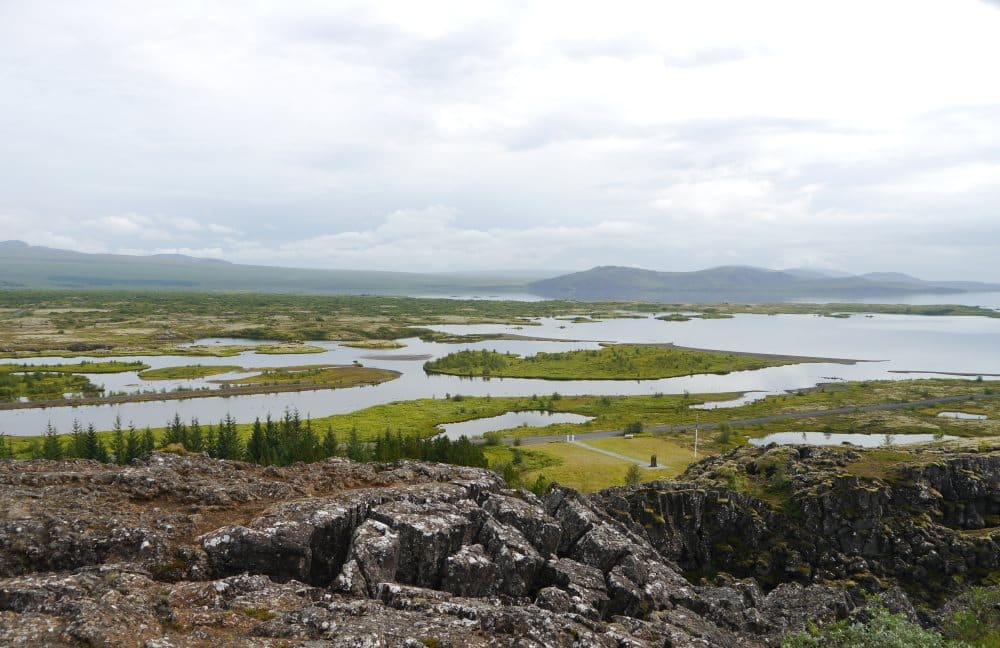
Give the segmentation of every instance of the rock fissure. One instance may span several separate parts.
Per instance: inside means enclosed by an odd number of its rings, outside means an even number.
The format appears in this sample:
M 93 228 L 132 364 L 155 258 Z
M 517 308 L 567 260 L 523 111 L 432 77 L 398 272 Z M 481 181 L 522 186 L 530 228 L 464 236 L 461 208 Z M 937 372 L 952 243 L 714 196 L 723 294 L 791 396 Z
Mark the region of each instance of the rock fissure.
M 611 489 L 586 496 L 557 486 L 543 498 L 509 489 L 497 475 L 483 470 L 414 462 L 380 465 L 335 460 L 286 468 L 266 468 L 200 457 L 155 454 L 123 469 L 86 462 L 1 462 L 0 555 L 0 644 L 165 646 L 227 644 L 274 646 L 319 640 L 330 645 L 414 645 L 663 646 L 766 646 L 789 630 L 864 613 L 869 593 L 880 593 L 892 609 L 916 616 L 911 600 L 928 607 L 1000 572 L 998 539 L 989 530 L 1000 510 L 1000 458 L 991 455 L 923 457 L 892 467 L 873 466 L 864 453 L 842 450 L 745 448 L 695 464 L 677 481 Z

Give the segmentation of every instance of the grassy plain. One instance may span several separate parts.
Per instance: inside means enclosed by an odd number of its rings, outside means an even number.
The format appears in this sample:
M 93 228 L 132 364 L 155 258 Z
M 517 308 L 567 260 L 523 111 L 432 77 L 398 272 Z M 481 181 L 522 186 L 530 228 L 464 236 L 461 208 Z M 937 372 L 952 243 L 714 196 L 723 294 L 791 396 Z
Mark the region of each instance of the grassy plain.
M 656 379 L 697 374 L 725 374 L 733 371 L 752 370 L 806 361 L 808 359 L 700 350 L 670 346 L 622 344 L 605 346 L 598 350 L 576 350 L 558 353 L 541 353 L 526 357 L 489 351 L 459 351 L 425 364 L 425 372 L 464 376 L 539 378 L 554 380 L 584 380 L 588 379 L 621 380 Z
M 92 374 L 100 374 L 121 373 L 133 371 L 141 371 L 149 368 L 149 365 L 138 361 L 131 362 L 127 361 L 107 361 L 103 362 L 87 361 L 76 363 L 50 364 L 35 365 L 11 363 L 0 364 L 0 373 L 23 372 L 64 373 L 73 374 L 77 373 Z
M 169 380 L 201 378 L 240 370 L 240 366 L 226 365 L 183 365 L 185 366 L 166 367 L 142 371 L 137 375 L 144 380 Z
M 354 366 L 318 365 L 292 368 L 266 369 L 258 375 L 227 381 L 230 385 L 286 385 L 290 384 L 313 385 L 320 385 L 325 388 L 351 386 L 366 384 L 373 384 L 396 377 L 395 372 L 379 369 Z
M 849 401 L 870 404 L 917 400 L 930 397 L 981 394 L 992 391 L 991 383 L 964 380 L 932 380 L 888 381 L 833 385 L 797 395 L 770 396 L 764 400 L 734 408 L 694 411 L 690 406 L 711 399 L 727 400 L 733 394 L 561 397 L 557 394 L 527 397 L 471 397 L 455 395 L 449 398 L 401 401 L 370 407 L 350 413 L 312 419 L 313 428 L 323 432 L 330 426 L 343 443 L 354 428 L 361 440 L 371 440 L 387 431 L 426 436 L 437 433 L 436 425 L 502 414 L 509 411 L 542 410 L 576 413 L 596 418 L 588 423 L 516 428 L 506 431 L 507 436 L 564 435 L 606 430 L 621 430 L 637 423 L 642 429 L 667 428 L 628 439 L 617 437 L 583 440 L 587 445 L 644 461 L 656 453 L 661 469 L 642 472 L 645 479 L 679 474 L 693 459 L 693 431 L 669 428 L 695 423 L 722 423 L 758 417 L 836 408 Z M 974 450 L 1000 442 L 1000 399 L 993 398 L 929 407 L 908 408 L 890 411 L 846 413 L 733 427 L 729 444 L 719 443 L 720 429 L 701 429 L 698 456 L 714 454 L 746 442 L 746 438 L 784 430 L 806 430 L 905 434 L 909 432 L 939 433 L 962 437 L 962 441 L 952 443 Z M 631 462 L 616 459 L 574 444 L 552 443 L 518 447 L 526 463 L 524 477 L 529 482 L 540 475 L 587 491 L 621 483 Z M 974 409 L 990 418 L 977 421 L 938 418 L 936 414 L 943 409 L 965 411 Z M 490 447 L 487 453 L 496 466 L 512 459 L 510 447 Z M 25 457 L 30 438 L 11 437 L 16 452 Z M 884 462 L 873 461 L 857 470 L 885 470 Z M 245 422 L 238 427 L 245 439 L 249 435 L 251 425 Z
M 390 340 L 417 335 L 438 338 L 448 335 L 431 332 L 427 325 L 498 323 L 523 326 L 532 324 L 532 318 L 564 316 L 597 319 L 681 311 L 706 318 L 745 313 L 782 314 L 889 313 L 900 314 L 1000 317 L 1000 312 L 979 307 L 853 304 L 728 304 L 712 305 L 553 301 L 529 302 L 362 296 L 323 296 L 165 291 L 61 290 L 0 289 L 0 310 L 8 315 L 0 319 L 0 356 L 11 357 L 34 355 L 70 356 L 84 354 L 97 356 L 182 354 L 189 355 L 233 355 L 253 346 L 181 348 L 177 345 L 208 337 L 236 337 L 287 342 L 310 340 Z
M 255 353 L 270 355 L 295 354 L 303 354 L 322 353 L 328 350 L 320 346 L 297 343 L 284 343 L 282 344 L 267 344 L 259 345 L 254 348 Z

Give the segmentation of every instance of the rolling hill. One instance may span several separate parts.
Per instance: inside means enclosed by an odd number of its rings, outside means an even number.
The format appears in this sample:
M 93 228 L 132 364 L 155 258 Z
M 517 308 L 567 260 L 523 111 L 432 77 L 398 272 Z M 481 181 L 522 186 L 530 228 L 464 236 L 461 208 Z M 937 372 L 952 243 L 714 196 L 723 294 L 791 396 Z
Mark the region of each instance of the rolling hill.
M 403 295 L 468 293 L 489 294 L 523 290 L 526 282 L 546 275 L 540 273 L 529 275 L 512 273 L 436 274 L 352 270 L 326 270 L 247 265 L 175 254 L 143 256 L 84 253 L 29 245 L 20 241 L 2 241 L 0 245 L 0 288 L 118 288 L 269 292 Z
M 661 272 L 618 266 L 603 266 L 584 271 L 534 282 L 528 285 L 529 292 L 551 298 L 586 300 L 614 300 L 629 299 L 670 303 L 739 302 L 777 302 L 808 298 L 828 298 L 842 300 L 922 294 L 936 294 L 945 295 L 976 291 L 1000 291 L 1000 285 L 974 282 L 941 282 L 925 281 L 897 273 L 880 273 L 856 276 L 833 276 L 820 272 L 780 271 L 744 266 L 726 266 L 691 272 Z

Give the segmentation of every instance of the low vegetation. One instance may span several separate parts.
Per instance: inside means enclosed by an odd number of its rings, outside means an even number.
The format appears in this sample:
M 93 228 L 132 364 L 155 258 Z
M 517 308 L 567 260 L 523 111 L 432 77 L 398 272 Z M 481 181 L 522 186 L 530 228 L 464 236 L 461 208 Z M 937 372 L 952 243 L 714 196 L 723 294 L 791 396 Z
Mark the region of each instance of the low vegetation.
M 7 289 L 0 292 L 0 308 L 18 313 L 17 317 L 0 318 L 0 356 L 75 356 L 84 353 L 95 356 L 184 354 L 189 355 L 234 355 L 257 345 L 213 345 L 209 347 L 177 347 L 207 337 L 238 337 L 296 343 L 306 340 L 386 341 L 420 335 L 466 340 L 471 338 L 431 332 L 427 325 L 497 323 L 523 326 L 533 324 L 533 318 L 562 316 L 597 319 L 666 313 L 690 313 L 682 317 L 720 317 L 737 314 L 815 314 L 882 313 L 918 315 L 1000 317 L 1000 312 L 978 307 L 852 304 L 720 304 L 715 306 L 632 302 L 591 303 L 555 300 L 536 302 L 410 298 L 363 295 L 333 296 L 168 291 L 60 290 Z
M 139 361 L 82 361 L 77 363 L 51 364 L 14 364 L 10 363 L 0 364 L 0 373 L 23 372 L 66 373 L 100 374 L 121 373 L 148 369 L 149 365 Z
M 224 365 L 183 365 L 185 366 L 166 367 L 142 371 L 137 375 L 144 380 L 173 380 L 202 378 L 241 370 L 240 366 Z
M 843 407 L 844 403 L 874 404 L 943 396 L 984 394 L 991 386 L 973 381 L 944 379 L 837 384 L 804 393 L 773 396 L 740 407 L 697 411 L 690 407 L 713 399 L 728 400 L 736 395 L 563 396 L 558 393 L 520 397 L 475 397 L 449 394 L 446 398 L 399 401 L 312 420 L 315 429 L 330 430 L 339 444 L 345 444 L 353 433 L 361 443 L 372 443 L 386 434 L 429 438 L 439 433 L 439 424 L 496 416 L 511 411 L 536 410 L 577 413 L 594 419 L 582 424 L 562 423 L 544 427 L 520 427 L 500 432 L 496 438 L 575 434 L 606 430 L 646 430 L 630 439 L 619 437 L 585 440 L 587 445 L 645 462 L 655 453 L 660 468 L 643 471 L 643 480 L 678 475 L 694 458 L 694 421 L 701 422 L 698 457 L 721 452 L 746 442 L 745 436 L 760 436 L 779 429 L 804 429 L 825 426 L 835 430 L 854 431 L 869 417 L 891 417 L 892 422 L 910 420 L 936 426 L 941 432 L 962 437 L 975 448 L 1000 434 L 1000 397 L 974 401 L 979 410 L 991 416 L 988 420 L 967 421 L 935 417 L 936 408 L 912 408 L 883 412 L 853 412 L 740 426 L 729 423 L 745 419 Z M 528 485 L 540 478 L 587 490 L 621 484 L 631 461 L 616 459 L 580 445 L 560 443 L 522 447 L 523 469 L 515 472 Z M 42 437 L 10 437 L 7 444 L 15 456 L 29 456 Z M 858 474 L 874 476 L 890 468 L 893 461 L 872 461 L 850 468 Z M 492 464 L 502 468 L 513 459 L 502 446 L 487 452 Z M 245 444 L 254 429 L 252 423 L 235 423 L 237 435 Z M 876 423 L 865 423 L 864 431 L 878 432 Z M 877 459 L 891 450 L 878 450 L 868 455 Z M 97 433 L 106 442 L 110 442 L 112 432 Z M 164 433 L 164 428 L 151 431 L 158 440 Z M 907 423 L 904 429 L 914 429 L 915 423 Z M 961 409 L 961 402 L 948 407 Z M 290 378 L 301 372 L 288 371 Z
M 103 392 L 102 388 L 92 383 L 84 376 L 70 374 L 37 372 L 25 373 L 0 373 L 0 402 L 10 402 L 26 399 L 30 401 L 41 401 L 63 399 L 65 394 L 97 395 Z
M 578 380 L 591 379 L 614 380 L 657 379 L 706 373 L 723 374 L 734 371 L 751 370 L 800 362 L 806 359 L 759 356 L 726 352 L 706 351 L 667 346 L 637 345 L 607 345 L 598 350 L 577 350 L 558 353 L 540 353 L 527 357 L 484 350 L 465 350 L 456 352 L 425 364 L 426 372 L 463 376 L 535 378 L 558 380 Z
M 230 385 L 313 385 L 322 386 L 326 388 L 352 386 L 364 384 L 375 384 L 398 377 L 398 373 L 388 370 L 349 365 L 349 366 L 320 365 L 310 367 L 265 369 L 258 375 L 227 381 Z

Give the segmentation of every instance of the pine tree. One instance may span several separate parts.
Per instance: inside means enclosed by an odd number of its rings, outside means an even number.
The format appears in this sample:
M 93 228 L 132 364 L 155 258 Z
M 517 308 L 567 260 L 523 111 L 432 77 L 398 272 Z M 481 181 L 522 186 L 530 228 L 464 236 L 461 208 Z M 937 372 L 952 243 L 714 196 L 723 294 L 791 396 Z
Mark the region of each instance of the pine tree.
M 71 430 L 71 435 L 69 455 L 76 458 L 87 458 L 87 444 L 85 432 L 79 420 L 74 419 Z
M 360 442 L 357 428 L 353 426 L 349 434 L 346 451 L 347 457 L 354 461 L 365 461 L 367 457 L 367 453 L 364 445 Z
M 134 425 L 130 422 L 126 438 L 125 464 L 129 464 L 142 454 L 142 441 L 139 434 Z
M 188 432 L 187 447 L 190 451 L 199 453 L 204 451 L 204 443 L 203 432 L 197 418 L 192 418 Z
M 140 447 L 141 447 L 141 455 L 147 455 L 151 453 L 155 450 L 155 436 L 151 429 L 147 426 L 143 433 Z
M 216 440 L 216 456 L 221 459 L 237 459 L 241 458 L 242 450 L 238 435 L 235 419 L 228 413 L 224 420 L 220 423 L 218 433 Z
M 189 442 L 187 426 L 180 419 L 179 414 L 175 413 L 174 417 L 167 425 L 161 443 L 161 447 L 165 447 L 170 445 L 177 444 L 187 448 Z
M 120 416 L 116 415 L 113 426 L 112 449 L 116 463 L 123 466 L 127 461 L 127 442 L 125 433 L 122 427 Z
M 264 430 L 259 418 L 255 418 L 251 434 L 247 444 L 246 452 L 249 460 L 259 464 L 265 464 L 266 444 L 266 440 L 264 434 Z
M 102 462 L 107 463 L 109 459 L 107 451 L 96 430 L 93 424 L 89 424 L 84 435 L 85 443 L 85 454 L 84 458 L 96 460 Z
M 52 460 L 58 460 L 62 459 L 64 455 L 62 445 L 59 439 L 58 434 L 54 426 L 50 422 L 47 426 L 43 441 L 41 452 L 42 452 L 42 458 Z
M 322 446 L 324 457 L 330 457 L 338 455 L 340 450 L 338 440 L 332 426 L 328 425 L 323 437 Z

